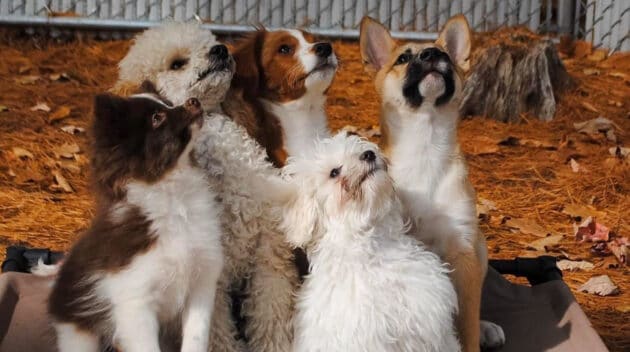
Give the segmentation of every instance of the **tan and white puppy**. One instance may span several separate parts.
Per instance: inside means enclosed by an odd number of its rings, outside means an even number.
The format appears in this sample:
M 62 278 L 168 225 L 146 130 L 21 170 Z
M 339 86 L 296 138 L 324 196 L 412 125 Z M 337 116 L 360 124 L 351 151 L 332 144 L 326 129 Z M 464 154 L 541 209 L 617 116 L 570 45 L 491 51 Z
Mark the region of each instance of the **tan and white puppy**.
M 265 149 L 276 166 L 282 166 L 287 156 L 298 155 L 312 148 L 316 140 L 328 136 L 327 117 L 324 109 L 326 98 L 325 94 L 333 79 L 337 68 L 337 59 L 329 42 L 320 42 L 307 32 L 293 29 L 286 29 L 270 31 L 261 28 L 236 43 L 233 54 L 237 64 L 235 74 L 227 98 L 222 105 L 225 112 L 248 131 Z
M 458 107 L 460 102 L 463 84 L 462 67 L 466 67 L 471 46 L 469 26 L 464 16 L 452 17 L 446 24 L 435 43 L 396 43 L 383 25 L 368 17 L 364 17 L 361 23 L 360 46 L 363 60 L 369 70 L 375 73 L 375 84 L 382 101 L 380 121 L 382 132 L 381 146 L 391 162 L 390 172 L 398 187 L 401 196 L 420 240 L 452 267 L 451 277 L 458 295 L 459 309 L 457 327 L 464 351 L 478 351 L 480 347 L 493 347 L 503 344 L 505 339 L 502 329 L 498 325 L 480 320 L 480 306 L 482 285 L 487 269 L 487 251 L 485 239 L 478 229 L 475 207 L 475 192 L 469 181 L 467 167 L 457 140 Z

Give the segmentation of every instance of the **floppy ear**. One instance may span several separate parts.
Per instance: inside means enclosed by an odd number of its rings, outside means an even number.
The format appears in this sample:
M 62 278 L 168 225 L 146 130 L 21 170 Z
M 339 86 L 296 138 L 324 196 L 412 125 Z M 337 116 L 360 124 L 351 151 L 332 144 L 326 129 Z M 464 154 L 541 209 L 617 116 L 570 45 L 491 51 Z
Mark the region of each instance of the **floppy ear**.
M 258 96 L 260 81 L 260 71 L 258 58 L 262 50 L 262 44 L 266 31 L 263 27 L 258 27 L 256 31 L 248 34 L 236 44 L 232 54 L 236 63 L 236 69 L 232 82 L 232 86 L 243 90 L 244 95 L 249 96 Z
M 468 69 L 468 60 L 471 49 L 471 31 L 467 20 L 465 16 L 460 14 L 449 19 L 440 33 L 436 43 L 445 49 L 455 64 L 464 69 Z
M 392 51 L 396 45 L 389 32 L 382 24 L 368 16 L 364 16 L 360 25 L 360 49 L 363 62 L 367 67 L 375 71 L 380 70 L 387 62 Z
M 316 230 L 317 222 L 317 210 L 312 195 L 300 194 L 286 205 L 281 224 L 281 226 L 285 232 L 285 239 L 291 244 L 296 247 L 303 247 L 311 241 Z
M 94 137 L 97 143 L 113 144 L 117 143 L 122 136 L 126 135 L 127 114 L 126 113 L 127 105 L 125 99 L 111 94 L 98 94 L 94 100 L 94 112 L 93 131 Z

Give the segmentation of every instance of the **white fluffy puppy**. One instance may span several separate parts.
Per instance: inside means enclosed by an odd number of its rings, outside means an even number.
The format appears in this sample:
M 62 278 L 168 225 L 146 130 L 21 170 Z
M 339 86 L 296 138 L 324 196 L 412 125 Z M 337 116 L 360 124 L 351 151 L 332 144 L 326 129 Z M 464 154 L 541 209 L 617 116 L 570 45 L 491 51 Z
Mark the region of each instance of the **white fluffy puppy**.
M 222 239 L 225 258 L 224 270 L 219 282 L 211 332 L 211 352 L 253 351 L 284 352 L 289 350 L 293 334 L 292 321 L 295 288 L 300 284 L 291 246 L 285 242 L 279 229 L 274 207 L 252 194 L 252 190 L 244 185 L 252 178 L 263 175 L 271 177 L 279 175 L 279 171 L 268 162 L 265 151 L 238 125 L 227 116 L 219 113 L 206 115 L 195 150 L 196 163 L 206 171 L 211 188 L 215 191 L 223 209 L 221 219 L 224 235 Z M 114 92 L 135 91 L 145 81 L 151 81 L 157 93 L 177 105 L 192 97 L 198 98 L 205 111 L 220 111 L 219 103 L 225 98 L 234 70 L 234 62 L 226 47 L 217 41 L 212 33 L 195 24 L 170 23 L 163 26 L 150 29 L 137 36 L 127 55 L 120 63 L 119 79 L 114 88 Z M 241 313 L 246 319 L 244 330 L 247 346 L 239 338 L 231 314 L 230 291 L 243 289 L 244 280 L 247 284 L 244 288 L 245 297 Z
M 311 265 L 311 270 L 298 294 L 296 310 L 294 352 L 367 351 L 460 351 L 454 326 L 457 303 L 456 294 L 448 276 L 448 270 L 439 258 L 412 237 L 405 235 L 407 227 L 393 181 L 388 175 L 386 162 L 374 144 L 356 137 L 339 134 L 320 142 L 312 155 L 297 159 L 291 157 L 285 171 L 292 182 L 284 199 L 286 211 L 283 223 L 289 243 L 306 248 Z

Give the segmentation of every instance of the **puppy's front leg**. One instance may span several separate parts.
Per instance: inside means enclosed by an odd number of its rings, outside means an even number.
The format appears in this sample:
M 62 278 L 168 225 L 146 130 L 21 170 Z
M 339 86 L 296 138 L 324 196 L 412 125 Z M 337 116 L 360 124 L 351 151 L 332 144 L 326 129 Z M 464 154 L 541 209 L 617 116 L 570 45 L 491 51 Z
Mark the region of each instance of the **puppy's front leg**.
M 211 321 L 210 342 L 210 346 L 209 351 L 214 352 L 241 352 L 246 350 L 243 342 L 237 339 L 237 332 L 231 311 L 231 299 L 229 295 L 229 280 L 224 269 L 223 276 L 220 278 L 215 296 L 214 308 Z
M 114 345 L 120 350 L 126 352 L 159 352 L 159 325 L 157 317 L 154 311 L 150 309 L 147 302 L 134 301 L 117 302 L 113 304 L 114 308 L 112 312 L 112 316 L 115 325 L 114 338 Z
M 183 316 L 182 346 L 181 352 L 207 352 L 209 341 L 210 326 L 217 287 L 217 282 L 220 272 L 220 266 L 217 268 L 211 268 L 207 271 L 203 269 L 202 276 L 197 279 L 192 288 L 190 294 Z
M 481 295 L 484 272 L 483 271 L 483 264 L 473 248 L 460 249 L 459 244 L 453 244 L 449 249 L 445 257 L 445 261 L 451 264 L 453 270 L 450 275 L 457 293 L 459 310 L 456 322 L 457 329 L 462 347 L 463 352 L 471 352 L 480 350 L 480 313 Z
M 293 336 L 293 330 L 292 317 L 294 309 L 294 293 L 299 283 L 298 273 L 296 268 L 292 249 L 282 238 L 277 238 L 273 235 L 263 236 L 260 245 L 257 250 L 255 271 L 252 275 L 249 290 L 249 296 L 243 305 L 243 312 L 248 322 L 245 329 L 245 333 L 251 351 L 270 352 L 288 352 L 291 348 L 291 343 Z

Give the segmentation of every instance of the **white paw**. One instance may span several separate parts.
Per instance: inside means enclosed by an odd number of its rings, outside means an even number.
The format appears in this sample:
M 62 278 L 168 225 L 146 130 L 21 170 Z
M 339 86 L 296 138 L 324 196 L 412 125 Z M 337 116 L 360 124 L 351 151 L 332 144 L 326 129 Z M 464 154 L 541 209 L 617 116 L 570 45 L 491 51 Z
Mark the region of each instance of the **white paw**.
M 480 323 L 480 345 L 482 349 L 491 349 L 496 348 L 502 346 L 505 342 L 505 335 L 502 328 L 498 325 L 489 321 L 482 320 Z

